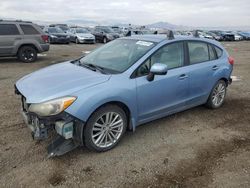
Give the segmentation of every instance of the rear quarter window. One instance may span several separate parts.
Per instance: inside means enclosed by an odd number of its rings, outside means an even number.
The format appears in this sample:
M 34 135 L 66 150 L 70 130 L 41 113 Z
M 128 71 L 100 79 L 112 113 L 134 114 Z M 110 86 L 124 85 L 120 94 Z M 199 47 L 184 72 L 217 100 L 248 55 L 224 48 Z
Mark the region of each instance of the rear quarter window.
M 18 30 L 18 29 L 15 24 L 0 24 L 0 35 L 18 35 L 20 34 Z
M 22 30 L 25 35 L 30 35 L 41 34 L 31 25 L 26 25 L 20 24 L 20 26 Z
M 223 53 L 222 49 L 219 48 L 215 46 L 215 50 L 217 54 L 217 57 L 220 58 L 221 57 Z

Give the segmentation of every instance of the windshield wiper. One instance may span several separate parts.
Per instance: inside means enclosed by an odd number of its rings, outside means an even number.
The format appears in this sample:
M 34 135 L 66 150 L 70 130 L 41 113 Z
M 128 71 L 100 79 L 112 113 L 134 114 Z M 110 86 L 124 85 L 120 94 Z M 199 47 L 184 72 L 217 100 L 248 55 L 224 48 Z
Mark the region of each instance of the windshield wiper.
M 106 74 L 107 73 L 104 69 L 104 68 L 97 65 L 96 65 L 89 63 L 81 63 L 80 65 L 84 66 L 94 71 L 98 70 L 100 72 Z

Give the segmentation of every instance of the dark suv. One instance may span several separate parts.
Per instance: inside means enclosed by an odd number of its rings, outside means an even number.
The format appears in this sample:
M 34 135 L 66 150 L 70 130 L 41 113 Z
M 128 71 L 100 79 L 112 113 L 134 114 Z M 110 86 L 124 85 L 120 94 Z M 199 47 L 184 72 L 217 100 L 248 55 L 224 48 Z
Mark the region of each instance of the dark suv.
M 20 60 L 27 63 L 32 62 L 34 62 L 37 58 L 37 53 L 41 53 L 49 50 L 49 39 L 47 35 L 43 32 L 39 26 L 31 22 L 21 21 L 18 20 L 14 21 L 4 20 L 0 20 L 0 57 L 8 57 L 12 56 L 14 57 L 16 56 Z
M 119 38 L 120 36 L 119 34 L 114 31 L 111 27 L 105 26 L 96 26 L 93 32 L 91 33 L 95 36 L 96 40 L 101 42 L 106 43 L 115 39 Z

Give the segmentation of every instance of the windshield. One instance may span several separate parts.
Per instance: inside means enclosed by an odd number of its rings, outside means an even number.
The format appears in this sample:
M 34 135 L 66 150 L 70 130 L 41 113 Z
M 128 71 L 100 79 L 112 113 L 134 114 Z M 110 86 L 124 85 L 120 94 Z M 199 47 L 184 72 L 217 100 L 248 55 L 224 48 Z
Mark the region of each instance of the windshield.
M 64 31 L 66 31 L 70 29 L 66 26 L 59 26 L 59 28 L 63 30 Z
M 89 32 L 85 29 L 81 28 L 79 29 L 80 28 L 76 29 L 76 33 L 87 33 Z
M 105 69 L 111 73 L 120 73 L 125 71 L 144 55 L 151 49 L 155 46 L 155 43 L 151 42 L 134 40 L 128 39 L 119 39 L 111 42 L 97 49 L 91 53 L 81 59 L 80 58 L 80 63 L 83 64 L 91 64 Z
M 108 28 L 102 28 L 102 30 L 106 33 L 114 33 L 114 30 L 110 28 L 106 27 Z
M 59 28 L 52 27 L 54 28 L 48 28 L 48 32 L 51 33 L 65 33 Z

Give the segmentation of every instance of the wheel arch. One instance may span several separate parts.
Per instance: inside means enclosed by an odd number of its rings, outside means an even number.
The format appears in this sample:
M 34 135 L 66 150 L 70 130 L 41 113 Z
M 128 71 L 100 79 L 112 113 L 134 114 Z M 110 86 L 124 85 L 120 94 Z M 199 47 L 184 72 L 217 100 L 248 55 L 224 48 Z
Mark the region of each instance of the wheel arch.
M 39 51 L 36 45 L 35 45 L 31 43 L 26 43 L 28 44 L 22 44 L 18 47 L 16 51 L 16 55 L 17 55 L 19 51 L 22 47 L 27 46 L 33 47 L 36 51 L 38 54 L 39 52 Z
M 127 129 L 129 130 L 133 130 L 133 126 L 131 122 L 131 111 L 127 104 L 126 104 L 123 102 L 116 100 L 112 101 L 109 101 L 104 103 L 100 105 L 91 112 L 89 116 L 87 121 L 88 121 L 90 117 L 91 117 L 94 112 L 103 107 L 109 105 L 115 105 L 119 107 L 125 112 L 127 119 L 128 125 Z

